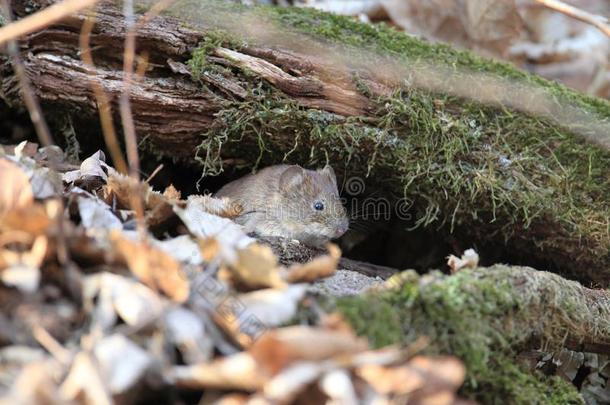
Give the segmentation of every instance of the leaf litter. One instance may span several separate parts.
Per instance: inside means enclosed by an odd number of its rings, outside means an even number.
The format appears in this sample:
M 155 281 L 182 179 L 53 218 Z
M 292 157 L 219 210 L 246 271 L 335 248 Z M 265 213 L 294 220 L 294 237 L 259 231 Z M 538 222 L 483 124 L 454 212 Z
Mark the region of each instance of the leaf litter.
M 138 402 L 160 391 L 169 403 L 180 398 L 181 403 L 200 402 L 282 404 L 299 402 L 354 403 L 458 403 L 457 391 L 464 379 L 464 367 L 457 358 L 416 356 L 406 348 L 388 347 L 374 350 L 337 314 L 321 314 L 295 325 L 297 312 L 317 299 L 310 285 L 335 273 L 342 252 L 332 243 L 325 253 L 306 263 L 281 264 L 270 248 L 247 235 L 233 220 L 242 208 L 228 200 L 194 195 L 185 200 L 172 185 L 161 194 L 145 183 L 135 184 L 108 165 L 99 151 L 74 168 L 60 151 L 26 143 L 0 149 L 0 300 L 23 303 L 17 316 L 4 304 L 0 318 L 10 321 L 1 333 L 0 364 L 0 402 L 37 404 L 62 403 L 105 404 Z M 130 207 L 135 192 L 143 200 L 145 232 L 135 230 L 136 215 Z

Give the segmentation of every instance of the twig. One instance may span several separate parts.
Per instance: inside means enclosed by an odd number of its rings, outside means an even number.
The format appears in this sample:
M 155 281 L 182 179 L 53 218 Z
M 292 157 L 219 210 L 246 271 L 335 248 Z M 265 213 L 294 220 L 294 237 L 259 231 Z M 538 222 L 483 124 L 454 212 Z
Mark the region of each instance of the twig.
M 606 35 L 610 37 L 610 25 L 608 25 L 608 19 L 605 17 L 587 12 L 588 11 L 581 10 L 571 5 L 565 3 L 559 0 L 534 0 L 537 2 L 549 8 L 574 18 L 594 26 L 604 33 Z
M 150 183 L 151 180 L 163 169 L 164 165 L 162 164 L 160 164 L 149 176 L 145 181 L 146 183 Z
M 6 26 L 0 29 L 0 45 L 26 34 L 39 30 L 69 15 L 86 8 L 98 2 L 100 0 L 67 0 L 53 5 L 45 9 Z
M 12 66 L 18 79 L 22 95 L 30 117 L 40 142 L 44 146 L 48 146 L 54 144 L 50 131 L 43 116 L 41 108 L 35 95 L 21 59 L 17 42 L 8 36 L 7 50 L 10 57 Z M 3 0 L 2 5 L 5 11 L 6 18 L 9 22 L 12 21 L 12 11 L 7 0 Z M 6 28 L 12 26 L 18 23 L 10 23 Z M 0 41 L 0 45 L 4 41 Z
M 120 113 L 126 145 L 129 168 L 129 174 L 131 178 L 133 188 L 130 196 L 132 208 L 135 212 L 139 234 L 142 241 L 146 239 L 145 223 L 144 216 L 144 207 L 141 195 L 139 172 L 140 165 L 137 144 L 137 140 L 129 96 L 131 89 L 135 55 L 135 43 L 136 27 L 134 19 L 133 4 L 133 0 L 125 0 L 123 4 L 123 9 L 126 27 L 126 31 L 125 46 L 123 58 L 123 90 L 120 97 L 119 106 Z
M 126 26 L 126 33 L 124 54 L 123 59 L 124 63 L 123 68 L 123 91 L 120 98 L 119 105 L 121 120 L 124 134 L 129 166 L 129 172 L 134 185 L 134 191 L 131 196 L 132 207 L 135 212 L 137 220 L 139 233 L 143 241 L 145 238 L 144 208 L 142 199 L 140 195 L 139 180 L 139 169 L 140 165 L 137 144 L 137 140 L 129 96 L 133 79 L 136 41 L 136 32 L 141 26 L 157 15 L 164 9 L 170 5 L 176 0 L 162 0 L 155 4 L 136 25 L 133 8 L 133 0 L 125 0 L 123 4 L 123 9 Z
M 115 167 L 121 173 L 127 173 L 127 166 L 120 147 L 114 126 L 109 99 L 96 77 L 96 68 L 92 56 L 90 46 L 90 37 L 96 19 L 92 16 L 86 19 L 82 27 L 79 39 L 79 43 L 81 51 L 81 58 L 86 67 L 87 72 L 91 79 L 90 82 L 97 104 L 104 139 Z
M 42 327 L 38 325 L 34 324 L 32 326 L 31 324 L 32 334 L 34 337 L 42 347 L 46 349 L 53 357 L 61 363 L 65 365 L 70 364 L 72 356 L 69 350 L 66 349 Z

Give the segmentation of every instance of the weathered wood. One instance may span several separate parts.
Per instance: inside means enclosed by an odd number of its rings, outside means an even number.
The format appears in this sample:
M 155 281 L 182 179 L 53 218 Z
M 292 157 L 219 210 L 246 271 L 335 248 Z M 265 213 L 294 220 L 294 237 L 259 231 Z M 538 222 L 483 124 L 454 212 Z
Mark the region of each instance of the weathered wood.
M 201 79 L 210 86 L 206 89 L 189 77 L 190 73 L 184 64 L 191 56 L 191 52 L 204 37 L 206 31 L 197 31 L 187 28 L 177 18 L 159 17 L 142 24 L 137 33 L 137 53 L 150 57 L 145 77 L 137 79 L 131 88 L 130 95 L 136 132 L 140 138 L 149 138 L 160 151 L 171 151 L 172 157 L 191 158 L 201 135 L 212 126 L 216 114 L 230 101 L 246 98 L 247 93 L 239 84 L 230 80 L 204 75 Z M 109 1 L 104 1 L 98 6 L 90 44 L 97 69 L 91 77 L 79 56 L 79 33 L 87 15 L 82 13 L 64 20 L 59 24 L 28 36 L 21 44 L 24 65 L 39 98 L 46 105 L 60 106 L 96 118 L 97 105 L 90 83 L 94 79 L 110 97 L 114 112 L 118 111 L 117 103 L 123 88 L 122 58 L 125 24 L 121 12 Z M 220 65 L 248 68 L 279 88 L 301 105 L 348 116 L 364 114 L 369 101 L 354 90 L 352 85 L 342 86 L 330 78 L 319 78 L 311 64 L 293 62 L 307 60 L 302 54 L 246 46 L 241 52 L 223 48 L 217 48 L 213 62 Z M 17 82 L 11 77 L 9 67 L 5 65 L 1 71 L 0 96 L 11 104 L 20 103 Z M 16 15 L 24 15 L 26 1 L 14 1 Z M 299 74 L 293 69 L 290 74 L 275 65 L 300 67 Z M 53 0 L 41 0 L 33 2 L 41 7 L 51 4 Z

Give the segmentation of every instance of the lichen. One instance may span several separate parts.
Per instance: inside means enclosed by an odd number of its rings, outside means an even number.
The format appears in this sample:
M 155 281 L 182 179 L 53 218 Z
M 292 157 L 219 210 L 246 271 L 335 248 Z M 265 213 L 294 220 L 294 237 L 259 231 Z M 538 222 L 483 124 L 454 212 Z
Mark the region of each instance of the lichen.
M 393 343 L 410 344 L 422 336 L 427 336 L 431 342 L 424 353 L 433 354 L 453 354 L 463 361 L 467 369 L 467 377 L 462 391 L 464 395 L 487 404 L 500 403 L 583 403 L 574 387 L 558 378 L 530 372 L 517 362 L 516 355 L 520 347 L 532 337 L 532 330 L 542 333 L 548 347 L 560 347 L 565 337 L 545 325 L 538 328 L 533 327 L 540 318 L 539 306 L 529 304 L 536 291 L 516 291 L 509 275 L 519 270 L 501 266 L 486 269 L 466 270 L 452 276 L 443 276 L 435 272 L 420 278 L 413 272 L 408 272 L 396 286 L 388 291 L 376 292 L 356 297 L 340 298 L 335 303 L 336 307 L 348 320 L 359 334 L 367 337 L 374 346 L 378 347 Z M 551 299 L 556 306 L 549 305 L 557 322 L 570 321 L 562 316 L 563 301 L 546 295 L 542 300 Z

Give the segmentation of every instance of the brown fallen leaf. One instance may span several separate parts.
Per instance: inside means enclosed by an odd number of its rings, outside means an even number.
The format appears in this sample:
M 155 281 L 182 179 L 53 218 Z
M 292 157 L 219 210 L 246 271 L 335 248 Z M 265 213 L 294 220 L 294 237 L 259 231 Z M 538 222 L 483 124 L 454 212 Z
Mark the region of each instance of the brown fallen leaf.
M 212 237 L 206 238 L 199 238 L 199 247 L 201 255 L 204 261 L 209 262 L 211 261 L 219 255 L 221 251 L 220 243 L 216 238 Z
M 322 363 L 300 361 L 292 365 L 287 367 L 265 384 L 264 391 L 264 396 L 273 403 L 279 403 L 286 404 L 293 403 L 298 394 L 306 403 L 313 403 L 305 401 L 310 398 L 306 398 L 303 391 L 314 382 L 319 379 L 326 368 Z M 302 403 L 300 400 L 296 403 Z
M 365 339 L 356 336 L 350 333 L 331 331 L 320 328 L 301 326 L 292 326 L 265 332 L 250 348 L 249 351 L 263 369 L 274 375 L 288 365 L 296 361 L 318 361 L 334 357 L 361 352 L 367 349 L 368 345 Z
M 450 388 L 457 389 L 464 381 L 466 370 L 464 366 L 457 358 L 449 356 L 430 357 L 421 355 L 413 358 L 408 364 L 423 373 L 427 373 L 429 378 L 433 378 L 438 381 L 438 383 Z
M 38 145 L 39 144 L 27 141 L 24 141 L 19 144 L 15 145 L 4 145 L 0 146 L 5 153 L 10 155 L 19 156 L 17 157 L 23 156 L 32 158 L 37 154 L 38 150 Z
M 89 353 L 82 351 L 75 356 L 70 370 L 60 389 L 62 395 L 66 401 L 76 401 L 77 398 L 82 398 L 87 404 L 96 405 L 109 405 L 113 403 L 111 395 L 105 385 L 95 361 Z
M 172 186 L 167 187 L 163 194 L 153 190 L 149 184 L 145 183 L 136 183 L 128 176 L 116 173 L 108 176 L 107 183 L 103 189 L 103 198 L 110 206 L 114 200 L 118 203 L 118 207 L 124 209 L 130 209 L 132 202 L 131 200 L 134 193 L 141 195 L 144 203 L 146 224 L 150 227 L 155 227 L 175 216 L 173 205 L 179 202 L 181 197 L 179 192 Z
M 507 50 L 514 40 L 518 38 L 520 33 L 523 29 L 523 22 L 517 9 L 515 0 L 470 0 L 461 2 L 461 7 L 459 7 L 460 15 L 463 26 L 472 42 L 478 46 L 501 55 Z
M 253 243 L 245 248 L 237 251 L 237 260 L 226 268 L 227 272 L 223 272 L 225 277 L 229 279 L 237 288 L 241 287 L 249 290 L 268 287 L 277 288 L 282 288 L 286 286 L 286 282 L 282 278 L 277 258 L 269 246 L 257 243 Z
M 189 366 L 176 366 L 172 368 L 168 376 L 169 380 L 180 387 L 196 389 L 210 388 L 231 389 L 254 391 L 261 389 L 269 377 L 259 366 L 253 357 L 248 352 L 242 352 L 207 363 L 205 363 Z
M 306 284 L 288 285 L 283 288 L 268 288 L 235 295 L 231 294 L 223 295 L 217 303 L 212 316 L 217 325 L 221 327 L 229 336 L 243 348 L 249 348 L 258 337 L 265 333 L 268 328 L 275 327 L 290 321 L 296 315 L 299 303 L 306 294 Z
M 40 268 L 47 252 L 48 238 L 43 235 L 39 235 L 34 241 L 30 250 L 25 252 L 17 252 L 6 249 L 0 249 L 0 269 L 4 269 L 0 273 L 0 279 L 4 285 L 17 287 L 21 291 L 30 293 L 35 292 L 38 288 L 40 277 Z
M 327 248 L 328 250 L 328 254 L 314 258 L 314 259 L 304 264 L 298 263 L 293 264 L 289 267 L 284 275 L 284 279 L 289 283 L 310 282 L 323 278 L 331 276 L 336 271 L 341 255 L 341 251 L 337 245 L 333 244 L 329 244 Z
M 372 364 L 360 367 L 356 370 L 356 374 L 363 379 L 369 384 L 378 392 L 382 394 L 396 394 L 400 395 L 409 393 L 422 387 L 426 382 L 423 375 L 415 369 L 406 365 L 395 367 L 386 367 Z
M 36 203 L 26 208 L 16 209 L 10 211 L 0 218 L 0 232 L 7 234 L 14 232 L 18 232 L 22 235 L 26 235 L 33 240 L 35 236 L 46 234 L 53 223 L 52 219 L 49 215 L 47 208 L 48 202 L 44 204 Z
M 214 401 L 214 405 L 244 405 L 248 403 L 249 396 L 244 394 L 236 393 L 232 393 L 224 396 Z
M 351 325 L 347 322 L 342 314 L 338 312 L 334 312 L 322 317 L 320 321 L 321 326 L 327 329 L 341 332 L 353 334 L 355 333 Z
M 5 404 L 59 404 L 65 401 L 61 396 L 57 387 L 56 376 L 57 370 L 62 367 L 56 361 L 49 359 L 28 362 L 20 371 L 13 383 L 8 396 L 0 398 L 0 403 Z
M 409 1 L 395 0 L 380 0 L 383 6 L 393 21 L 408 32 L 418 34 L 430 39 L 445 41 L 465 47 L 484 50 L 490 53 L 502 55 L 523 30 L 523 23 L 518 11 L 514 0 L 473 0 L 465 1 L 443 0 L 413 0 Z
M 13 210 L 26 208 L 32 205 L 33 201 L 33 192 L 27 174 L 16 164 L 6 159 L 2 158 L 0 162 L 0 216 Z
M 114 247 L 122 256 L 127 263 L 129 268 L 134 275 L 146 285 L 154 290 L 160 291 L 177 302 L 184 302 L 188 299 L 190 288 L 189 282 L 187 276 L 182 273 L 180 263 L 166 253 L 153 247 L 149 244 L 145 242 L 134 242 L 125 238 L 117 231 L 112 231 L 110 238 Z

